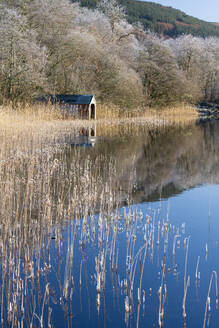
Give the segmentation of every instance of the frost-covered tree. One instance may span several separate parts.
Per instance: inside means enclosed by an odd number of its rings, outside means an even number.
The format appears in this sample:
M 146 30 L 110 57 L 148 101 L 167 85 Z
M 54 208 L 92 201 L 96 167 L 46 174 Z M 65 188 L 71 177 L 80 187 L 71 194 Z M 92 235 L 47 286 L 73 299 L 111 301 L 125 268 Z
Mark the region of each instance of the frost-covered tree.
M 185 35 L 175 39 L 162 39 L 149 31 L 145 31 L 140 24 L 135 25 L 129 24 L 126 20 L 124 8 L 115 0 L 100 0 L 96 9 L 90 9 L 80 6 L 77 2 L 69 0 L 2 0 L 0 10 L 0 63 L 1 67 L 0 78 L 0 95 L 8 99 L 23 99 L 42 92 L 57 93 L 95 93 L 98 99 L 113 102 L 125 107 L 146 103 L 152 105 L 165 105 L 179 101 L 190 101 L 195 102 L 203 99 L 212 100 L 218 98 L 219 82 L 219 43 L 218 38 L 210 38 L 206 39 Z
M 29 26 L 26 17 L 22 16 L 16 9 L 9 9 L 4 6 L 0 6 L 0 41 L 1 45 L 0 50 L 0 91 L 1 99 L 22 100 L 33 97 L 37 92 L 45 87 L 45 75 L 44 75 L 47 58 L 47 52 L 45 47 L 40 47 L 36 40 L 37 37 L 33 30 L 29 29 Z
M 219 97 L 219 39 L 211 37 L 204 40 L 203 40 L 202 63 L 202 87 L 203 97 L 207 100 L 208 100 L 212 101 Z
M 109 19 L 111 26 L 113 32 L 114 30 L 116 22 L 117 23 L 118 23 L 125 18 L 125 8 L 118 4 L 117 0 L 100 0 L 100 1 L 98 4 L 98 9 L 102 11 Z
M 148 100 L 149 104 L 156 105 L 166 105 L 184 100 L 186 92 L 186 88 L 185 79 L 183 75 L 178 69 L 174 58 L 168 48 L 159 40 L 153 39 L 149 39 L 145 44 L 145 49 L 140 52 L 138 68 L 139 73 L 142 79 L 143 84 L 145 93 Z
M 75 16 L 75 7 L 77 8 L 79 4 L 73 4 L 68 0 L 32 0 L 32 1 L 28 8 L 27 16 L 30 23 L 30 27 L 36 31 L 38 35 L 38 39 L 41 44 L 46 44 L 50 49 L 52 46 L 55 41 L 57 42 L 65 36 L 73 27 L 73 23 Z
M 71 3 L 67 0 L 34 0 L 29 8 L 29 18 L 31 26 L 37 31 L 39 43 L 47 47 L 48 51 L 47 72 L 48 81 L 52 93 L 95 93 L 98 98 L 106 101 L 113 101 L 117 103 L 126 102 L 128 106 L 133 101 L 128 97 L 131 93 L 127 91 L 127 87 L 124 87 L 124 93 L 121 86 L 132 86 L 132 95 L 136 89 L 137 96 L 132 99 L 140 99 L 141 88 L 135 88 L 141 82 L 137 73 L 134 73 L 130 66 L 130 61 L 134 56 L 134 51 L 131 45 L 137 42 L 124 40 L 118 43 L 118 37 L 113 37 L 113 32 L 111 26 L 110 18 L 103 13 L 96 10 L 92 11 Z M 120 29 L 121 33 L 127 33 L 127 23 L 117 21 L 117 25 Z M 127 44 L 122 50 L 121 44 Z
M 219 57 L 218 56 L 218 38 L 209 38 L 205 39 L 191 36 L 192 35 L 186 35 L 178 38 L 174 40 L 168 40 L 168 43 L 174 54 L 177 63 L 180 69 L 184 70 L 189 86 L 190 84 L 190 92 L 193 96 L 194 99 L 199 99 L 212 100 L 216 97 L 217 89 Z

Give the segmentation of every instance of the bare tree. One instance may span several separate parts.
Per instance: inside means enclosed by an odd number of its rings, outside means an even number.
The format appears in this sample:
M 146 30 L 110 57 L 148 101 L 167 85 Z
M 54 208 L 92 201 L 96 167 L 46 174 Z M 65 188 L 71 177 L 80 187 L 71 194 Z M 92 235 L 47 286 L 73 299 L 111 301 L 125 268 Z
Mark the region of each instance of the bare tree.
M 36 34 L 31 30 L 29 28 L 26 18 L 20 14 L 16 9 L 9 9 L 4 6 L 0 6 L 0 41 L 1 45 L 0 52 L 0 88 L 1 98 L 4 98 L 13 100 L 30 98 L 36 94 L 38 90 L 42 90 L 45 83 L 45 75 L 44 75 L 47 57 L 46 47 L 40 48 L 36 40 Z
M 185 79 L 181 73 L 178 69 L 174 58 L 168 48 L 164 46 L 160 40 L 149 39 L 145 45 L 145 49 L 142 51 L 140 53 L 138 61 L 138 70 L 143 82 L 144 90 L 147 99 L 150 105 L 167 105 L 173 103 L 178 102 L 183 100 L 186 92 L 186 83 Z
M 127 22 L 124 8 L 115 0 L 100 0 L 97 9 L 91 10 L 69 0 L 1 0 L 0 13 L 0 92 L 1 98 L 14 99 L 23 99 L 45 91 L 52 93 L 94 93 L 101 99 L 114 102 L 123 106 L 133 106 L 137 103 L 143 103 L 145 99 L 148 104 L 155 105 L 164 105 L 183 100 L 196 101 L 202 99 L 212 100 L 217 98 L 219 87 L 219 43 L 218 38 L 203 39 L 188 35 L 173 39 L 165 40 L 148 31 L 144 31 L 140 24 L 132 25 Z
M 201 61 L 202 59 L 202 87 L 203 95 L 206 101 L 207 100 L 214 101 L 215 99 L 219 97 L 219 55 L 218 57 L 219 49 L 219 39 L 211 37 L 204 40 L 204 42 Z
M 218 38 L 209 38 L 205 39 L 191 36 L 192 35 L 187 35 L 179 37 L 175 40 L 169 40 L 168 43 L 172 50 L 179 68 L 185 72 L 188 83 L 190 86 L 190 93 L 192 93 L 194 99 L 198 99 L 213 100 L 216 96 L 217 91 L 218 71 L 219 60 L 218 53 L 219 48 L 218 43 Z
M 114 30 L 116 22 L 117 23 L 118 23 L 125 18 L 125 11 L 124 7 L 120 6 L 116 0 L 100 0 L 99 4 L 98 5 L 98 9 L 102 11 L 109 19 L 111 26 L 113 32 Z

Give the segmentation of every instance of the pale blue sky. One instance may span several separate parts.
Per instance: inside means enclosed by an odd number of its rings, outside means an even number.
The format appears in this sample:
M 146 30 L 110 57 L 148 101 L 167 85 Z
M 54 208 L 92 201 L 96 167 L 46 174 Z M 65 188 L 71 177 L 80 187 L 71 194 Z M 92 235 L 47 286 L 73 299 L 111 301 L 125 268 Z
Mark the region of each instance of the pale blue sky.
M 150 0 L 150 2 L 154 2 L 159 3 L 163 5 L 170 6 L 174 8 L 179 9 L 186 13 L 187 14 L 198 18 L 207 21 L 215 22 L 219 22 L 219 0 L 158 0 L 154 1 Z M 145 0 L 140 0 L 143 1 Z

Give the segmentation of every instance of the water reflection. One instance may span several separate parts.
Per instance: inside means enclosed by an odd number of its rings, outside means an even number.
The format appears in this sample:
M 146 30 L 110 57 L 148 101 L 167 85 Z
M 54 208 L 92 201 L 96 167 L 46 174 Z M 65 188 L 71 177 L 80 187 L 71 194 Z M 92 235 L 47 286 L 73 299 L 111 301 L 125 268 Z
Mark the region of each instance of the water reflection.
M 162 127 L 154 129 L 150 127 L 131 125 L 111 127 L 100 126 L 74 129 L 74 133 L 63 136 L 61 146 L 53 152 L 46 153 L 41 145 L 42 151 L 28 159 L 2 164 L 0 178 L 1 188 L 0 203 L 1 207 L 0 228 L 0 267 L 1 327 L 51 327 L 76 326 L 83 327 L 140 327 L 144 326 L 155 327 L 199 327 L 206 322 L 219 323 L 219 314 L 216 309 L 218 294 L 216 283 L 219 266 L 217 262 L 219 229 L 217 217 L 219 213 L 217 197 L 219 187 L 212 185 L 218 182 L 219 127 L 215 121 L 204 124 L 184 127 Z M 204 187 L 194 188 L 204 183 Z
M 164 127 L 150 130 L 150 129 L 139 128 L 137 132 L 129 129 L 127 133 L 121 129 L 117 134 L 110 138 L 106 136 L 99 139 L 95 149 L 89 156 L 97 156 L 98 153 L 104 154 L 110 158 L 114 158 L 116 162 L 119 182 L 121 187 L 124 192 L 131 192 L 133 202 L 137 202 L 157 200 L 161 198 L 167 198 L 199 185 L 211 183 L 219 183 L 219 169 L 218 165 L 219 153 L 219 124 L 215 121 L 211 121 L 204 124 L 195 124 L 185 127 Z M 99 131 L 97 126 L 97 136 Z
M 78 129 L 76 135 L 66 142 L 72 146 L 93 147 L 80 154 L 82 163 L 88 156 L 93 164 L 98 156 L 104 156 L 104 162 L 114 162 L 116 173 L 113 180 L 112 187 L 120 200 L 121 204 L 134 203 L 138 203 L 146 201 L 153 201 L 179 194 L 185 190 L 204 184 L 219 183 L 219 169 L 218 165 L 219 153 L 219 125 L 217 121 L 206 121 L 205 123 L 197 124 L 192 124 L 186 127 L 178 126 L 164 126 L 152 129 L 144 126 L 136 126 L 135 124 L 128 126 L 105 127 L 97 125 L 87 128 L 82 128 Z M 67 157 L 70 159 L 75 157 L 75 152 L 68 151 Z M 101 172 L 103 180 L 106 172 L 103 168 L 105 164 L 103 162 Z
M 77 129 L 74 131 L 74 135 L 69 136 L 68 141 L 67 139 L 67 144 L 71 145 L 73 147 L 94 147 L 96 142 L 96 125 L 92 125 L 91 127 L 81 127 Z

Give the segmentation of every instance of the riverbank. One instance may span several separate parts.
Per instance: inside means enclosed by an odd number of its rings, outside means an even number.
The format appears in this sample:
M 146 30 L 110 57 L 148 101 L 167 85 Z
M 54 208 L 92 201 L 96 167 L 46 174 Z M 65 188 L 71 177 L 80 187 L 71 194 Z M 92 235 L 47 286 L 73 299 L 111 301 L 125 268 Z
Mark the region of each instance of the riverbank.
M 198 112 L 195 106 L 184 104 L 180 104 L 180 105 L 162 108 L 152 108 L 148 107 L 144 108 L 139 107 L 133 110 L 121 108 L 112 104 L 97 104 L 97 118 L 96 122 L 114 123 L 119 122 L 140 121 L 145 122 L 145 121 L 157 123 L 161 121 L 166 123 L 180 123 L 192 121 L 198 117 Z M 34 105 L 24 105 L 20 104 L 15 107 L 10 105 L 6 106 L 0 106 L 0 121 L 8 121 L 13 124 L 23 121 L 35 122 L 40 121 L 70 121 L 74 120 L 74 125 L 82 124 L 79 122 L 83 122 L 83 125 L 89 125 L 89 121 L 67 116 L 57 108 L 51 105 L 36 104 Z M 13 116 L 15 120 L 10 120 Z
M 139 107 L 135 109 L 127 109 L 121 108 L 112 104 L 101 104 L 97 106 L 97 119 L 117 119 L 132 118 L 147 117 L 149 118 L 154 117 L 158 117 L 162 119 L 179 120 L 185 120 L 197 118 L 198 115 L 197 108 L 194 106 L 186 104 L 179 104 L 174 106 L 170 106 L 161 108 L 159 107 L 155 108 L 149 107 Z
M 0 160 L 5 161 L 31 157 L 35 154 L 42 151 L 42 147 L 50 153 L 56 152 L 60 145 L 78 143 L 82 142 L 75 139 L 76 137 L 91 138 L 89 137 L 119 135 L 122 131 L 126 134 L 133 133 L 138 134 L 139 129 L 143 128 L 149 131 L 163 126 L 182 125 L 187 125 L 195 121 L 198 116 L 197 112 L 194 107 L 188 106 L 183 106 L 167 108 L 162 110 L 155 109 L 139 110 L 135 112 L 123 111 L 123 116 L 117 107 L 102 105 L 98 106 L 97 120 L 87 121 L 89 120 L 67 119 L 61 115 L 61 112 L 52 106 L 46 106 L 38 105 L 32 106 L 28 105 L 24 106 L 19 105 L 16 109 L 11 106 L 0 106 L 0 137 L 1 141 Z M 93 140 L 82 140 L 89 144 L 93 144 Z

